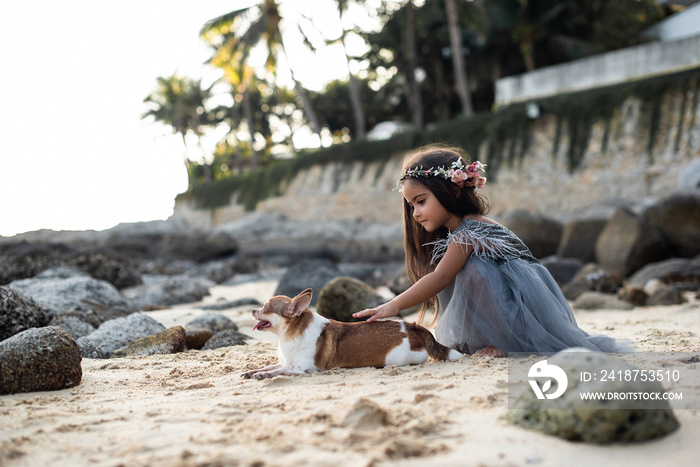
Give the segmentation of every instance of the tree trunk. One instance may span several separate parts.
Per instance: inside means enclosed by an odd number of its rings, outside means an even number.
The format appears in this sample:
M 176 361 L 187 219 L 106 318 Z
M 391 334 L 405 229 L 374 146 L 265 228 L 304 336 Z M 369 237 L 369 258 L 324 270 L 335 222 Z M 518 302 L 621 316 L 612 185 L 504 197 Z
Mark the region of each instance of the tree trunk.
M 345 43 L 346 41 L 347 32 L 342 24 L 342 15 L 345 7 L 344 3 L 339 1 L 338 4 L 338 12 L 341 25 L 341 35 L 340 42 L 342 46 L 346 60 L 349 78 L 349 87 L 350 101 L 355 123 L 355 131 L 354 138 L 358 140 L 364 140 L 366 137 L 366 129 L 365 116 L 360 94 L 359 80 L 353 74 L 350 68 L 350 60 Z
M 292 76 L 294 83 L 295 89 L 300 100 L 303 111 L 307 118 L 311 129 L 314 133 L 320 135 L 322 127 L 319 120 L 317 115 L 309 99 L 305 89 L 296 79 Z
M 320 137 L 320 134 L 322 127 L 315 111 L 306 93 L 305 89 L 297 80 L 286 50 L 285 43 L 281 39 L 282 52 L 289 67 L 290 73 L 294 84 L 294 88 L 299 98 L 303 113 L 306 117 L 312 131 Z
M 473 109 L 468 84 L 468 80 L 466 66 L 462 53 L 461 29 L 459 25 L 458 17 L 455 0 L 446 0 L 447 20 L 449 29 L 450 41 L 452 52 L 452 58 L 456 84 L 458 94 L 460 98 L 462 109 L 462 115 L 469 118 L 473 113 Z
M 417 63 L 415 45 L 415 24 L 413 0 L 409 0 L 407 6 L 406 38 L 405 45 L 408 67 L 408 85 L 409 89 L 408 96 L 408 102 L 412 117 L 413 124 L 419 129 L 423 127 L 423 108 L 420 90 L 420 84 L 416 80 Z
M 246 87 L 242 94 L 242 98 L 244 110 L 244 116 L 248 125 L 250 137 L 251 151 L 251 159 L 249 165 L 249 170 L 252 171 L 258 168 L 258 153 L 254 146 L 255 123 L 248 90 Z

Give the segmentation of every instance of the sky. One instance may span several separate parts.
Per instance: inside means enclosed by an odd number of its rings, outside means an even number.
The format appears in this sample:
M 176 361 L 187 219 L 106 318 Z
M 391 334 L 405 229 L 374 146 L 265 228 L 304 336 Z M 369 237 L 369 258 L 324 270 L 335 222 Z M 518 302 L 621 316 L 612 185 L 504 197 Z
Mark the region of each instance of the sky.
M 146 108 L 142 100 L 156 88 L 156 78 L 176 73 L 210 82 L 218 77 L 217 71 L 203 64 L 212 52 L 197 34 L 204 22 L 254 0 L 61 0 L 34 0 L 30 2 L 5 2 L 0 18 L 0 237 L 41 229 L 64 230 L 103 230 L 122 223 L 165 219 L 172 215 L 176 195 L 187 189 L 187 177 L 184 165 L 185 149 L 179 136 L 172 135 L 166 127 L 140 119 Z M 337 62 L 339 53 L 320 57 L 325 66 L 303 66 L 301 80 L 307 87 L 319 89 L 325 80 L 341 77 L 343 64 Z M 330 14 L 326 0 L 299 0 L 305 11 L 325 11 Z

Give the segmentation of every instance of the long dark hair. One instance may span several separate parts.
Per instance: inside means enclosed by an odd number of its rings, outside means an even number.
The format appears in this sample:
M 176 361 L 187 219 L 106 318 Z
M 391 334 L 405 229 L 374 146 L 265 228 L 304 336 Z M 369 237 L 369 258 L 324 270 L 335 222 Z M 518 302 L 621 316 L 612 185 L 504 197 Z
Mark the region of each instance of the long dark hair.
M 435 269 L 437 262 L 432 263 L 432 247 L 427 244 L 447 237 L 448 231 L 444 226 L 432 232 L 427 232 L 413 217 L 412 209 L 404 197 L 403 202 L 403 220 L 406 269 L 409 279 L 414 283 Z M 460 218 L 473 214 L 483 215 L 489 212 L 488 200 L 482 195 L 477 193 L 475 187 L 460 187 L 455 183 L 440 176 L 427 175 L 409 178 L 430 190 L 444 208 L 450 213 Z M 403 166 L 404 173 L 409 169 L 420 169 L 425 170 L 438 167 L 449 168 L 452 163 L 461 160 L 466 165 L 471 162 L 468 153 L 460 148 L 435 144 L 422 147 L 413 151 L 406 156 Z M 433 296 L 428 302 L 423 304 L 417 321 L 421 324 L 429 305 L 433 305 L 437 309 L 437 299 Z M 404 176 L 399 180 L 399 186 L 408 178 Z M 437 312 L 431 324 L 435 324 Z

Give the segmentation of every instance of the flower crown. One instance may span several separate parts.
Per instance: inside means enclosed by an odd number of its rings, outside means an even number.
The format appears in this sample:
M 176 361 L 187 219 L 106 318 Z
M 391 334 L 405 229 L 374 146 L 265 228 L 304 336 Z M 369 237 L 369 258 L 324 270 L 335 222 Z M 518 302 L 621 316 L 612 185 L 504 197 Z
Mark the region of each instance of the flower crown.
M 425 170 L 420 166 L 416 168 L 410 168 L 405 170 L 403 176 L 398 180 L 397 185 L 402 181 L 410 177 L 416 178 L 423 176 L 438 176 L 451 181 L 461 187 L 471 187 L 475 186 L 480 189 L 484 187 L 487 180 L 484 176 L 486 164 L 477 161 L 467 166 L 463 163 L 461 158 L 451 164 L 448 168 L 442 167 L 432 168 Z

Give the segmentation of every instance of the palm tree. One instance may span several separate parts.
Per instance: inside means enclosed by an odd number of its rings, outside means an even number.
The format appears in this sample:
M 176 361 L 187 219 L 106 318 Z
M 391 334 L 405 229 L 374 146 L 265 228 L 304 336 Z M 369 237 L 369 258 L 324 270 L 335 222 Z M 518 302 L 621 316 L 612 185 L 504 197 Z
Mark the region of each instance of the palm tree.
M 552 36 L 552 26 L 561 23 L 560 17 L 571 5 L 565 0 L 499 0 L 490 4 L 489 8 L 492 21 L 503 29 L 510 31 L 510 36 L 513 42 L 517 44 L 520 50 L 526 70 L 533 71 L 536 67 L 534 56 L 536 43 L 549 35 Z
M 170 127 L 173 133 L 181 136 L 185 149 L 188 146 L 186 136 L 192 133 L 197 139 L 197 145 L 200 146 L 205 126 L 211 123 L 210 116 L 205 109 L 205 102 L 211 95 L 211 88 L 202 88 L 201 81 L 197 81 L 174 74 L 168 77 L 157 77 L 157 89 L 146 97 L 143 102 L 150 108 L 142 115 L 141 119 L 153 118 L 157 122 Z M 184 161 L 189 175 L 190 171 L 190 162 L 185 154 Z
M 223 67 L 227 66 L 233 69 L 241 69 L 245 67 L 252 49 L 259 44 L 264 43 L 267 51 L 266 70 L 275 76 L 279 56 L 284 57 L 289 66 L 295 89 L 299 98 L 302 109 L 311 129 L 316 133 L 320 132 L 321 126 L 303 87 L 296 79 L 294 69 L 288 58 L 280 27 L 281 19 L 277 2 L 273 0 L 261 0 L 260 4 L 238 9 L 208 21 L 201 30 L 201 36 L 217 49 L 218 60 L 216 66 Z M 228 59 L 228 65 L 221 59 L 224 55 Z
M 413 124 L 418 128 L 422 128 L 423 124 L 423 108 L 420 85 L 416 78 L 417 64 L 415 37 L 415 10 L 413 0 L 408 0 L 407 7 L 405 38 L 405 47 L 408 69 L 407 75 L 408 87 L 407 100 L 411 111 Z
M 473 113 L 473 109 L 468 84 L 468 78 L 465 61 L 462 53 L 463 47 L 462 40 L 462 36 L 457 9 L 455 4 L 455 0 L 446 0 L 446 8 L 447 20 L 449 31 L 453 65 L 456 85 L 462 108 L 462 115 L 469 118 Z
M 348 53 L 346 44 L 348 33 L 343 24 L 343 14 L 347 11 L 349 4 L 349 0 L 336 0 L 337 2 L 341 26 L 341 35 L 338 41 L 342 47 L 348 67 L 349 82 L 350 100 L 354 118 L 356 131 L 355 138 L 359 140 L 365 139 L 366 135 L 366 122 L 364 110 L 361 99 L 360 92 L 360 86 L 358 78 L 352 72 L 350 65 L 351 59 Z

